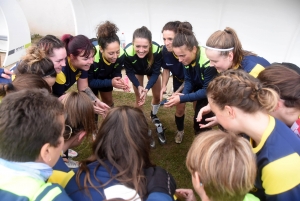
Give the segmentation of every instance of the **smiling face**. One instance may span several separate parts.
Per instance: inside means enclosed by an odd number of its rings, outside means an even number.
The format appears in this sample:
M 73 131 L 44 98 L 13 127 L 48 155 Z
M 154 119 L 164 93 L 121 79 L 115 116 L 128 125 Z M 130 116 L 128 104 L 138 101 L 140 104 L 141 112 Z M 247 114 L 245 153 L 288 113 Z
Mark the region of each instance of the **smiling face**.
M 93 64 L 94 58 L 94 52 L 91 52 L 89 56 L 88 57 L 84 57 L 84 52 L 80 52 L 82 53 L 80 55 L 76 57 L 71 54 L 70 56 L 70 60 L 72 64 L 75 68 L 80 69 L 86 71 L 88 71 L 90 68 L 91 64 Z
M 143 58 L 149 53 L 150 47 L 151 44 L 149 40 L 145 38 L 135 38 L 133 42 L 133 46 L 136 53 L 139 58 Z
M 120 45 L 116 40 L 115 42 L 109 43 L 104 50 L 100 47 L 100 51 L 105 59 L 106 60 L 110 63 L 115 63 L 118 58 L 120 54 Z
M 196 59 L 197 50 L 198 49 L 194 46 L 191 52 L 189 49 L 185 46 L 187 45 L 182 45 L 184 46 L 177 47 L 173 47 L 173 50 L 174 52 L 177 56 L 179 60 L 182 64 L 187 66 L 187 65 L 191 64 L 192 61 Z
M 62 69 L 62 67 L 66 65 L 65 63 L 65 59 L 67 55 L 66 50 L 65 48 L 54 48 L 53 51 L 53 55 L 48 57 L 50 58 L 49 59 L 53 62 L 55 71 L 57 72 L 55 73 L 60 73 Z
M 173 48 L 172 43 L 175 36 L 175 35 L 174 31 L 168 30 L 164 30 L 163 33 L 163 40 L 166 47 L 169 52 L 172 52 L 173 50 Z
M 210 61 L 210 66 L 212 66 L 216 68 L 218 72 L 223 72 L 231 68 L 232 66 L 233 54 L 231 51 L 227 56 L 225 55 L 221 55 L 219 51 L 208 49 L 206 49 L 206 55 L 207 57 Z

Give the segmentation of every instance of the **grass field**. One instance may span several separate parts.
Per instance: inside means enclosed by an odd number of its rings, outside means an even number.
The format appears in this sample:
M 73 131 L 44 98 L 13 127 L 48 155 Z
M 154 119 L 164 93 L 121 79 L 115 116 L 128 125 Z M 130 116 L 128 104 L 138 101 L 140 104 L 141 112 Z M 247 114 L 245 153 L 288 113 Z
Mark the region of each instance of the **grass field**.
M 163 124 L 163 126 L 167 128 L 166 132 L 167 144 L 163 145 L 160 145 L 155 131 L 155 127 L 150 120 L 150 118 L 147 119 L 149 124 L 156 142 L 156 148 L 152 149 L 151 158 L 153 162 L 157 165 L 162 167 L 169 171 L 174 177 L 177 183 L 177 188 L 192 188 L 191 177 L 185 165 L 185 161 L 186 155 L 191 144 L 194 138 L 193 123 L 193 116 L 194 112 L 192 107 L 192 103 L 186 103 L 185 126 L 185 134 L 183 140 L 181 144 L 176 144 L 174 140 L 176 130 L 175 122 L 174 118 L 175 108 L 168 108 L 160 107 L 158 114 L 158 116 Z M 129 93 L 113 91 L 113 95 L 115 106 L 125 105 L 129 105 L 133 106 L 135 101 L 135 97 L 133 93 Z M 83 159 L 87 157 L 91 154 L 90 149 L 90 144 L 86 142 L 76 149 L 78 151 L 79 155 L 75 160 Z M 152 97 L 148 96 L 145 104 L 143 109 L 147 117 L 150 116 L 150 106 L 151 98 Z

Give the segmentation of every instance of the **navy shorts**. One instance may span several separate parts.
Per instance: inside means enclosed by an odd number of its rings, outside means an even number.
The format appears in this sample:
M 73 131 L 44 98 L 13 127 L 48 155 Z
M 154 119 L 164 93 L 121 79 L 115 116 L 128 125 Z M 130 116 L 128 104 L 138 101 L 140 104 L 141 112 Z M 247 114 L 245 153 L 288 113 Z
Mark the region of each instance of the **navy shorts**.
M 96 95 L 99 93 L 97 92 L 109 92 L 113 91 L 113 87 L 104 87 L 102 88 L 92 88 L 93 93 Z
M 180 81 L 177 79 L 177 78 L 173 77 L 173 88 L 174 92 L 178 90 L 177 89 L 184 83 Z

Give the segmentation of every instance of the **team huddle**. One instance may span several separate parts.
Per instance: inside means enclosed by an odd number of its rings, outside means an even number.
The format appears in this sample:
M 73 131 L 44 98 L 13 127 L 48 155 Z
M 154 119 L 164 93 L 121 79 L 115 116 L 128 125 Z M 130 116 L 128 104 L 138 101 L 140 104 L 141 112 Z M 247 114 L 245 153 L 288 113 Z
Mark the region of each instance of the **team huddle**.
M 174 200 L 197 201 L 192 189 L 177 188 L 176 182 L 170 173 L 162 167 L 154 165 L 150 156 L 151 148 L 156 146 L 146 116 L 150 116 L 152 122 L 155 126 L 159 142 L 163 145 L 167 142 L 163 122 L 159 118 L 159 107 L 176 107 L 174 119 L 177 129 L 174 139 L 175 143 L 180 144 L 184 138 L 185 102 L 193 102 L 194 111 L 193 124 L 195 138 L 186 156 L 186 165 L 192 177 L 192 183 L 195 191 L 203 201 L 273 201 L 300 200 L 300 133 L 300 68 L 292 63 L 270 63 L 265 59 L 250 51 L 244 50 L 235 30 L 229 27 L 215 32 L 209 37 L 204 45 L 200 46 L 194 34 L 192 25 L 188 22 L 173 21 L 166 23 L 162 29 L 164 45 L 160 45 L 152 40 L 151 30 L 144 26 L 135 30 L 131 42 L 123 49 L 120 45 L 117 26 L 113 22 L 106 21 L 97 27 L 96 39 L 90 39 L 83 35 L 73 36 L 65 33 L 60 39 L 52 35 L 47 35 L 28 48 L 27 52 L 13 68 L 13 72 L 6 69 L 0 69 L 0 95 L 2 99 L 0 105 L 0 195 L 3 200 L 126 200 L 169 201 Z M 133 88 L 135 96 L 135 107 L 122 105 L 114 108 L 114 98 L 112 92 L 114 88 L 129 92 L 130 84 L 121 74 L 123 67 Z M 68 155 L 78 154 L 71 149 L 80 145 L 84 139 L 92 139 L 92 155 L 83 161 L 73 161 Z M 147 92 L 152 89 L 151 112 L 145 115 L 142 106 L 146 104 Z M 173 75 L 173 92 L 171 96 L 164 99 L 170 76 Z M 77 83 L 77 91 L 72 90 L 73 83 Z M 144 77 L 149 80 L 144 87 Z

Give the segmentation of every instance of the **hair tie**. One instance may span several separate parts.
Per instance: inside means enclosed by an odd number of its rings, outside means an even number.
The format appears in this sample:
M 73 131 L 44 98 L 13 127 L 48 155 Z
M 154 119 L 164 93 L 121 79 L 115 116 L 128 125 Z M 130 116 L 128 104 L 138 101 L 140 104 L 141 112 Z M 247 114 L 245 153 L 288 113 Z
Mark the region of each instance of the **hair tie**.
M 258 93 L 261 91 L 262 87 L 258 86 L 255 88 L 255 92 Z
M 12 83 L 8 83 L 7 86 L 7 91 L 12 90 L 14 90 L 14 87 Z
M 55 69 L 53 68 L 50 72 L 46 73 L 43 77 L 45 77 L 53 75 L 56 73 Z
M 186 34 L 184 34 L 185 39 L 188 44 L 188 40 Z
M 225 31 L 226 33 L 231 34 L 227 29 L 224 29 L 224 33 Z

